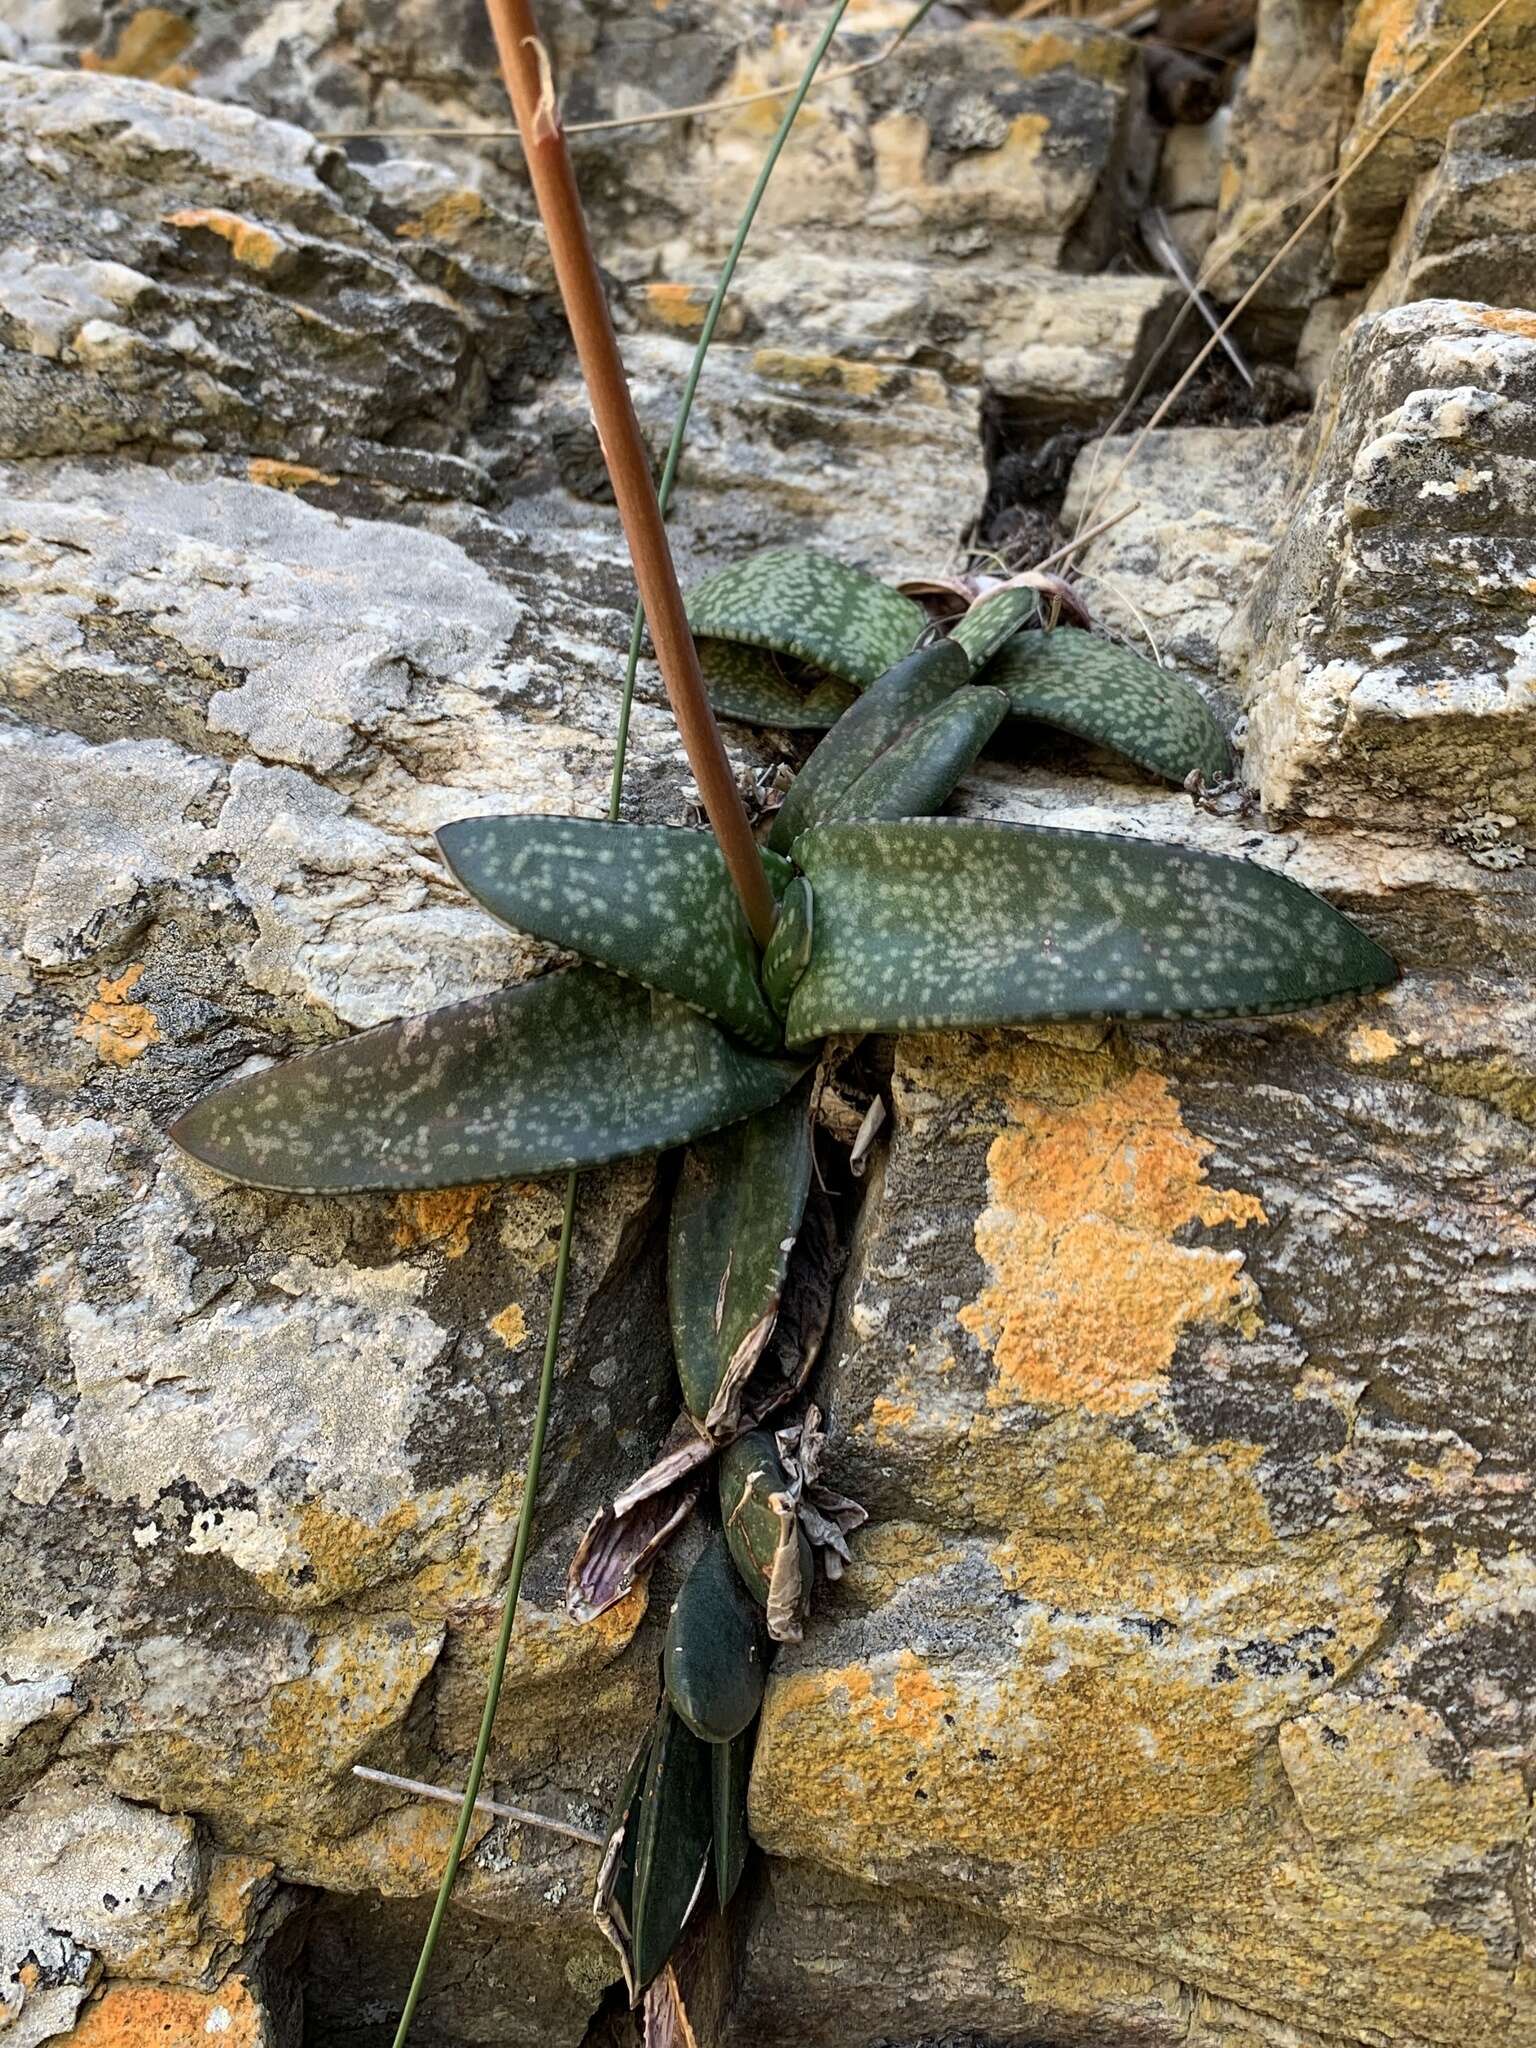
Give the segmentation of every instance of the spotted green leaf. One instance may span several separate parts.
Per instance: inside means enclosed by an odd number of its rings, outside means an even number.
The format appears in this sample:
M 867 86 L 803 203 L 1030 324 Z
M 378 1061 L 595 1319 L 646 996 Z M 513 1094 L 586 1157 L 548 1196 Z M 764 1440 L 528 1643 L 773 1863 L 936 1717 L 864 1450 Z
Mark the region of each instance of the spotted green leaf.
M 790 730 L 827 730 L 859 696 L 853 685 L 830 676 L 817 681 L 813 673 L 764 649 L 721 640 L 701 639 L 697 644 L 702 675 L 711 705 L 721 716 L 761 726 L 772 726 Z
M 699 1896 L 708 1871 L 713 1834 L 713 1795 L 709 1745 L 699 1740 L 664 1699 L 652 1743 L 638 1814 L 633 1906 L 633 1955 L 635 1980 L 642 1990 L 662 1970 Z
M 685 1578 L 669 1617 L 662 1657 L 666 1695 L 675 1711 L 698 1738 L 713 1744 L 730 1743 L 755 1720 L 763 1696 L 769 1647 L 763 1616 L 743 1585 L 722 1535 L 716 1531 Z
M 1101 636 L 1066 627 L 1052 631 L 1017 635 L 1004 646 L 986 669 L 986 683 L 1006 692 L 1012 716 L 1039 720 L 1115 751 L 1152 772 L 1180 785 L 1194 772 L 1208 784 L 1225 780 L 1232 770 L 1226 737 L 1200 693 L 1189 679 Z
M 500 921 L 678 998 L 714 1018 L 759 1050 L 772 1050 L 778 1042 L 778 1024 L 758 985 L 758 951 L 716 843 L 711 833 L 573 817 L 491 816 L 459 820 L 440 829 L 437 840 L 457 880 Z M 767 854 L 770 879 L 780 891 L 791 877 L 788 864 Z
M 811 1081 L 809 1077 L 776 1105 L 692 1146 L 684 1160 L 671 1209 L 668 1261 L 669 1312 L 675 1354 L 686 1406 L 704 1433 L 723 1438 L 736 1430 L 743 1390 L 774 1329 L 790 1255 L 805 1208 L 812 1170 Z
M 955 624 L 949 637 L 965 651 L 973 671 L 979 672 L 995 652 L 1035 618 L 1038 608 L 1038 591 L 1031 585 L 1017 585 L 996 590 L 976 602 Z
M 719 1902 L 722 1908 L 730 1903 L 744 1871 L 749 1844 L 747 1804 L 751 1765 L 757 1731 L 754 1723 L 729 1743 L 712 1745 L 711 1758 L 714 1816 L 714 1856 Z
M 971 685 L 931 710 L 916 726 L 888 749 L 832 807 L 828 822 L 861 819 L 876 820 L 921 817 L 936 811 L 972 765 L 1007 713 L 1007 699 L 1001 691 Z
M 778 1018 L 784 1016 L 793 987 L 809 962 L 813 943 L 814 901 L 808 884 L 798 875 L 788 884 L 780 901 L 778 917 L 762 960 L 762 985 L 768 1001 Z
M 916 729 L 927 716 L 969 682 L 970 669 L 961 649 L 946 640 L 919 650 L 894 665 L 863 694 L 816 747 L 797 776 L 774 821 L 768 846 L 787 856 L 800 832 L 831 817 L 869 771 Z
M 927 623 L 922 607 L 867 573 L 806 549 L 782 548 L 764 551 L 714 573 L 695 586 L 686 599 L 689 620 L 697 639 L 735 642 L 780 653 L 860 688 L 868 687 L 909 650 Z
M 170 1132 L 190 1156 L 245 1184 L 296 1192 L 421 1189 L 544 1175 L 665 1148 L 715 1130 L 777 1101 L 804 1072 L 804 1061 L 768 1058 L 744 1049 L 699 1013 L 674 999 L 597 969 L 580 968 L 356 1035 L 227 1084 L 194 1105 Z
M 796 855 L 814 889 L 818 916 L 812 962 L 791 998 L 786 1031 L 792 1047 L 839 1031 L 975 1029 L 1041 1019 L 1223 1016 L 1281 1012 L 1384 986 L 1397 974 L 1389 956 L 1334 908 L 1287 878 L 1255 864 L 1132 839 L 986 823 L 933 820 L 820 828 L 797 840 Z

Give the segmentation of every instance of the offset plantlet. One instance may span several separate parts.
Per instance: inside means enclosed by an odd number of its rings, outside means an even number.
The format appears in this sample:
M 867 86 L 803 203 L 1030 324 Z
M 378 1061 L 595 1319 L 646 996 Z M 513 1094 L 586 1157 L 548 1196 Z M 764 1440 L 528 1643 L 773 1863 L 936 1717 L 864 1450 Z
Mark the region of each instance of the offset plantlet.
M 1190 680 L 1113 641 L 1070 625 L 1039 631 L 1039 590 L 1058 581 L 1041 575 L 1005 584 L 972 601 L 936 644 L 965 657 L 907 681 L 915 703 L 931 711 L 946 684 L 948 730 L 958 734 L 969 683 L 981 695 L 1005 699 L 955 775 L 962 774 L 1004 717 L 1043 723 L 1093 742 L 1174 783 L 1223 781 L 1232 772 L 1228 742 L 1201 694 Z M 806 551 L 776 548 L 705 578 L 688 597 L 690 621 L 700 638 L 701 663 L 716 709 L 725 715 L 788 728 L 825 728 L 858 716 L 868 703 L 834 703 L 821 683 L 797 694 L 794 679 L 829 669 L 849 692 L 859 686 L 871 658 L 888 647 L 901 618 L 913 632 L 906 653 L 937 629 L 919 604 L 860 570 Z M 847 641 L 835 662 L 827 659 L 829 628 L 806 625 L 819 603 Z M 910 816 L 938 808 L 920 797 L 908 809 L 858 809 L 847 816 Z M 769 843 L 785 853 L 805 820 L 796 812 Z M 965 602 L 964 583 L 943 578 L 925 588 Z M 762 682 L 756 698 L 740 681 L 751 674 Z M 820 668 L 808 670 L 804 649 L 815 647 Z M 971 707 L 978 730 L 990 712 Z M 885 601 L 893 597 L 911 608 L 905 613 Z M 922 750 L 937 763 L 937 742 Z M 729 689 L 715 678 L 737 678 Z
M 441 847 L 459 882 L 495 917 L 588 962 L 498 994 L 364 1033 L 231 1083 L 191 1109 L 173 1129 L 186 1151 L 234 1179 L 289 1190 L 413 1189 L 534 1176 L 687 1144 L 673 1199 L 668 1254 L 669 1311 L 684 1411 L 659 1460 L 593 1520 L 570 1567 L 569 1607 L 584 1619 L 620 1600 L 710 1492 L 720 1517 L 669 1618 L 659 1713 L 617 1803 L 594 1906 L 637 1998 L 664 1968 L 712 1869 L 723 1902 L 741 1878 L 751 1741 L 773 1644 L 800 1637 L 819 1557 L 835 1578 L 863 1510 L 823 1484 L 817 1411 L 795 1412 L 828 1324 L 836 1262 L 830 1207 L 813 1170 L 820 1049 L 833 1034 L 1002 1027 L 1064 1018 L 1209 1017 L 1282 1012 L 1386 986 L 1397 971 L 1384 951 L 1332 907 L 1270 868 L 1138 840 L 933 817 L 1005 715 L 1045 716 L 1177 781 L 1225 772 L 1225 741 L 1193 687 L 1084 632 L 1027 630 L 1035 591 L 1005 588 L 974 607 L 949 637 L 913 650 L 925 619 L 911 601 L 837 565 L 780 551 L 695 593 L 695 613 L 734 654 L 815 667 L 810 696 L 835 686 L 848 705 L 790 789 L 761 858 L 779 920 L 760 952 L 711 837 L 695 832 L 574 818 L 483 817 L 443 828 Z M 799 612 L 792 638 L 752 622 L 774 592 Z

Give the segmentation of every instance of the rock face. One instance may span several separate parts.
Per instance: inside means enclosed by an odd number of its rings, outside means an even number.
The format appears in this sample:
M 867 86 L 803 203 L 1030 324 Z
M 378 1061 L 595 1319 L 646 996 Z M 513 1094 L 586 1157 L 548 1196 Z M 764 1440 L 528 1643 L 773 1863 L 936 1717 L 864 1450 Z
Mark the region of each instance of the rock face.
M 1531 708 L 1529 114 L 1525 0 L 1367 165 L 1272 285 L 1256 347 L 1341 339 L 1310 420 L 1208 403 L 1204 421 L 1096 440 L 1168 335 L 1179 295 L 1116 262 L 1154 189 L 1191 247 L 1252 229 L 1288 182 L 1330 171 L 1472 23 L 1465 8 L 1335 12 L 1269 0 L 1235 111 L 1159 163 L 1137 46 L 1094 25 L 940 8 L 908 50 L 810 101 L 709 364 L 682 473 L 674 532 L 686 574 L 771 542 L 817 544 L 891 577 L 952 566 L 987 496 L 1027 466 L 1053 537 L 1125 510 L 1081 555 L 1080 591 L 1104 623 L 1194 675 L 1239 744 L 1241 778 L 1219 792 L 1157 790 L 1080 744 L 1010 729 L 955 799 L 968 814 L 1176 841 L 1278 865 L 1357 915 L 1404 963 L 1402 983 L 1369 1005 L 1279 1022 L 901 1041 L 869 1055 L 890 1094 L 820 1374 L 835 1480 L 872 1509 L 852 1565 L 772 1675 L 750 1799 L 757 1855 L 700 2048 L 888 2048 L 955 2038 L 1007 2048 L 1536 2048 L 1528 1773 L 1536 1686 L 1529 1159 L 1536 1099 Z M 319 141 L 318 129 L 506 119 L 478 8 L 189 5 L 12 9 L 0 69 L 0 1008 L 10 1086 L 0 1130 L 0 2031 L 20 2048 L 386 2048 L 446 1849 L 452 1815 L 356 1780 L 354 1763 L 461 1783 L 495 1637 L 552 1283 L 560 1191 L 543 1185 L 306 1202 L 234 1191 L 169 1151 L 163 1126 L 215 1080 L 257 1060 L 538 971 L 547 955 L 472 910 L 434 856 L 433 829 L 471 811 L 604 809 L 632 590 L 514 147 Z M 680 1563 L 585 1630 L 559 1604 L 573 1532 L 651 1456 L 675 1408 L 658 1266 L 668 1167 L 646 1162 L 585 1177 L 538 1537 L 491 1760 L 502 1795 L 596 1826 L 653 1700 L 660 1631 Z M 418 2028 L 432 2048 L 623 2040 L 584 1847 L 500 1823 L 478 1828 Z M 660 448 L 722 247 L 776 111 L 761 102 L 725 116 L 581 137 L 580 159 L 646 431 Z M 772 8 L 588 4 L 546 10 L 572 120 L 628 115 L 793 78 L 815 25 Z M 694 797 L 670 720 L 646 672 L 630 741 L 627 814 L 683 822 Z M 727 730 L 740 776 L 761 787 L 799 757 L 784 736 Z M 858 8 L 847 54 L 874 56 L 904 13 Z M 1285 228 L 1225 260 L 1237 291 Z

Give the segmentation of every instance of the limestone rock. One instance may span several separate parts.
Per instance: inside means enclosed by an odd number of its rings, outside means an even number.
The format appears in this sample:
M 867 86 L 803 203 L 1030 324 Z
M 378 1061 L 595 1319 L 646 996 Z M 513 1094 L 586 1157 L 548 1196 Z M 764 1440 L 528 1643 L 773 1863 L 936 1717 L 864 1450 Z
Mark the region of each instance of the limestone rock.
M 1536 195 L 1536 100 L 1468 117 L 1453 124 L 1439 165 L 1416 185 L 1398 228 L 1386 268 L 1370 295 L 1370 310 L 1426 298 L 1456 298 L 1513 307 L 1536 305 L 1536 230 L 1532 226 Z
M 238 448 L 247 460 L 288 466 L 289 481 L 354 472 L 475 496 L 478 471 L 460 458 L 467 433 L 507 391 L 528 390 L 560 357 L 549 333 L 547 257 L 526 226 L 502 216 L 495 261 L 457 247 L 455 210 L 438 196 L 414 220 L 304 131 L 130 79 L 6 65 L 0 75 L 8 115 L 0 171 L 6 253 L 0 264 L 0 455 L 80 454 L 119 448 Z M 458 213 L 486 210 L 472 193 Z M 447 239 L 433 238 L 434 207 Z
M 1124 512 L 1118 523 L 1085 547 L 1077 559 L 1086 598 L 1095 615 L 1139 648 L 1213 683 L 1220 677 L 1220 644 L 1241 598 L 1267 560 L 1288 512 L 1300 428 L 1286 424 L 1268 428 L 1184 428 L 1155 431 L 1146 438 L 1123 477 L 1133 438 L 1121 435 L 1089 443 L 1078 457 L 1063 505 L 1063 522 L 1072 533 Z
M 1536 386 L 1536 337 L 1528 314 L 1431 300 L 1364 319 L 1351 330 L 1320 401 L 1306 492 L 1252 599 L 1241 648 L 1249 713 L 1247 772 L 1267 808 L 1383 824 L 1423 822 L 1487 860 L 1521 860 L 1522 833 L 1532 821 L 1531 521 L 1528 448 Z
M 1340 154 L 1340 168 L 1353 171 L 1335 203 L 1332 233 L 1334 272 L 1341 284 L 1360 284 L 1382 267 L 1392 233 L 1414 182 L 1437 163 L 1452 127 L 1461 117 L 1524 101 L 1536 91 L 1536 9 L 1531 0 L 1512 0 L 1463 55 L 1421 94 L 1429 74 L 1489 11 L 1479 0 L 1382 0 L 1382 4 L 1357 6 L 1348 23 L 1341 52 L 1345 68 L 1360 81 L 1359 97 Z M 1365 160 L 1368 147 L 1391 120 L 1394 125 Z
M 1215 299 L 1233 301 L 1252 285 L 1311 210 L 1334 171 L 1356 93 L 1340 57 L 1341 11 L 1332 0 L 1259 0 L 1255 49 L 1230 116 L 1212 241 L 1207 256 L 1209 290 Z M 1330 282 L 1333 262 L 1328 243 L 1328 216 L 1324 214 L 1261 287 L 1260 307 L 1303 312 Z
M 1008 334 L 992 346 L 982 364 L 986 385 L 1015 414 L 1067 421 L 1101 421 L 1126 398 L 1168 333 L 1183 301 L 1179 288 L 1162 277 L 1123 276 L 1032 278 L 1019 279 L 1021 301 Z

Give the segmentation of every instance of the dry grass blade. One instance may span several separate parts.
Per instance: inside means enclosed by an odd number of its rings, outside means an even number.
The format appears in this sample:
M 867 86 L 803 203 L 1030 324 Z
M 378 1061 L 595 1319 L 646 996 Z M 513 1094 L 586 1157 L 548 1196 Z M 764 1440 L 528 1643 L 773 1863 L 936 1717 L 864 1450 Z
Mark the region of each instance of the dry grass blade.
M 1482 17 L 1422 79 L 1340 173 L 1330 181 L 1327 189 L 1261 270 L 1138 433 L 1112 477 L 1085 512 L 1085 518 L 1100 514 L 1147 440 L 1247 306 L 1294 247 L 1327 210 L 1337 193 L 1355 176 L 1403 118 L 1508 6 L 1511 0 L 1496 0 Z
M 564 124 L 564 132 L 570 136 L 659 125 L 678 120 L 707 117 L 758 104 L 788 99 L 799 89 L 796 81 L 786 85 L 628 116 L 617 116 Z M 332 131 L 316 131 L 317 139 L 335 142 L 370 139 L 519 140 L 516 126 L 473 129 L 455 126 L 412 126 L 408 127 L 371 127 Z M 812 90 L 868 73 L 894 57 L 936 2 L 926 0 L 880 50 L 870 57 L 820 73 Z M 1027 14 L 1047 12 L 1055 0 L 1023 10 Z
M 552 1833 L 594 1847 L 603 1847 L 605 1839 L 601 1834 L 569 1822 L 484 1797 L 478 1797 L 472 1802 L 473 1810 Z M 355 1764 L 352 1774 L 361 1779 L 409 1794 L 413 1797 L 458 1807 L 464 1799 L 463 1788 L 443 1787 L 365 1766 Z

